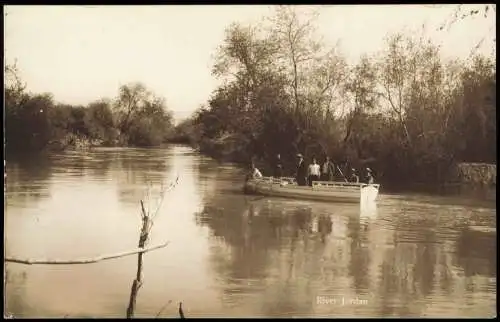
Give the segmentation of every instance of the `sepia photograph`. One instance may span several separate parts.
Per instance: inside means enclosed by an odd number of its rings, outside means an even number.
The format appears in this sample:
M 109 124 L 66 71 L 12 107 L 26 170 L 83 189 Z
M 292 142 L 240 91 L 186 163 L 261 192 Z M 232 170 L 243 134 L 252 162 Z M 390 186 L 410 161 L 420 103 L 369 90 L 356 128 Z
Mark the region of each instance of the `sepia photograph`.
M 493 318 L 497 315 L 496 166 L 496 4 L 312 5 L 4 5 L 4 318 Z

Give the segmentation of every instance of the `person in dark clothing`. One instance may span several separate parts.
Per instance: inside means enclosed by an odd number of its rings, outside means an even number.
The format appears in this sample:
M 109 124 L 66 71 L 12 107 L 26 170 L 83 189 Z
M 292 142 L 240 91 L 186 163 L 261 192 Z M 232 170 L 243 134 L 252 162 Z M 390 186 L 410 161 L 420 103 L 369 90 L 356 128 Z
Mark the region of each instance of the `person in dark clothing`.
M 297 184 L 300 186 L 305 186 L 307 183 L 306 179 L 307 175 L 307 167 L 304 160 L 303 156 L 299 153 L 297 156 L 298 160 L 296 178 Z
M 350 182 L 355 183 L 359 183 L 359 176 L 357 174 L 355 169 L 353 167 L 351 170 Z
M 335 170 L 335 166 L 328 156 L 326 156 L 326 159 L 321 168 L 321 180 L 326 181 L 334 181 Z
M 366 168 L 366 173 L 367 171 L 366 178 L 366 183 L 369 184 L 373 184 L 374 182 L 374 178 L 372 174 L 372 170 L 370 168 Z
M 283 167 L 281 159 L 280 154 L 277 154 L 276 158 L 274 162 L 273 169 L 273 176 L 276 178 L 281 178 L 283 175 Z

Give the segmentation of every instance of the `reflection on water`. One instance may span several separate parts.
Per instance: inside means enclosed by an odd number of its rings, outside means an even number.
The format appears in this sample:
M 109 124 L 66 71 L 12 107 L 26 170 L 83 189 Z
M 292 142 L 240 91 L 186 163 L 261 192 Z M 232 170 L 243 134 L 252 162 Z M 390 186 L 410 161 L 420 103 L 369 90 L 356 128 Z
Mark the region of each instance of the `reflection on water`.
M 496 306 L 496 221 L 494 205 L 463 204 L 450 199 L 381 195 L 376 209 L 360 211 L 360 206 L 246 196 L 241 193 L 242 170 L 203 157 L 186 147 L 175 146 L 167 149 L 100 149 L 89 152 L 65 152 L 23 162 L 8 161 L 5 231 L 7 256 L 63 258 L 84 257 L 136 248 L 140 225 L 139 200 L 146 197 L 148 184 L 155 186 L 179 176 L 179 184 L 166 197 L 152 231 L 152 244 L 170 240 L 169 247 L 145 255 L 144 284 L 138 293 L 137 316 L 154 317 L 167 301 L 183 301 L 187 316 L 300 316 L 333 317 L 345 316 L 368 317 L 392 316 L 483 317 L 494 315 Z M 68 266 L 29 266 L 7 263 L 6 310 L 15 316 L 63 317 L 124 317 L 137 260 L 134 256 L 95 264 Z M 177 316 L 176 304 L 170 304 L 161 316 Z M 156 200 L 151 196 L 152 209 Z

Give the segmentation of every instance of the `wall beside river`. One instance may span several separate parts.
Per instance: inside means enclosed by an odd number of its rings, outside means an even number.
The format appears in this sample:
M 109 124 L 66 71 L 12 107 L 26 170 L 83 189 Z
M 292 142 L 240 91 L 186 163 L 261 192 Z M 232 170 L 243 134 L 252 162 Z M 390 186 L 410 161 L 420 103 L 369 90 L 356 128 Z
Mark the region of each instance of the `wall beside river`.
M 447 185 L 449 191 L 453 191 L 465 193 L 474 192 L 485 194 L 493 198 L 496 196 L 496 184 L 497 168 L 496 164 L 478 163 L 458 163 L 450 172 L 448 177 L 446 187 Z
M 473 187 L 491 187 L 496 188 L 496 181 L 497 169 L 496 164 L 478 163 L 460 163 L 455 166 L 450 173 L 449 182 L 458 183 L 468 186 Z

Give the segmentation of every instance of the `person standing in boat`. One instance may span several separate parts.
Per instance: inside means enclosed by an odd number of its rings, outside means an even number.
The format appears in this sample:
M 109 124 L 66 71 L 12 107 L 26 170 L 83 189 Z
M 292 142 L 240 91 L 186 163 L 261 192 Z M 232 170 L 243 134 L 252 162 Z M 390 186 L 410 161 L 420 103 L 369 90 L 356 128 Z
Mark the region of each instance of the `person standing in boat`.
M 305 186 L 306 184 L 307 168 L 302 154 L 298 153 L 297 156 L 298 160 L 296 178 L 297 184 L 300 186 Z
M 274 162 L 273 169 L 273 176 L 276 178 L 281 178 L 283 175 L 283 167 L 281 159 L 280 154 L 277 154 L 276 158 Z
M 313 158 L 311 163 L 308 168 L 308 178 L 309 186 L 312 186 L 312 182 L 315 181 L 319 181 L 320 179 L 320 166 L 317 162 L 315 158 Z
M 326 156 L 326 159 L 322 166 L 321 176 L 321 180 L 326 181 L 334 181 L 335 170 L 335 166 L 328 156 Z
M 359 183 L 359 176 L 357 174 L 355 169 L 353 167 L 351 170 L 350 182 L 355 183 Z
M 370 168 L 366 168 L 367 175 L 366 176 L 366 183 L 369 184 L 373 184 L 374 182 L 374 178 L 372 174 L 372 170 Z

